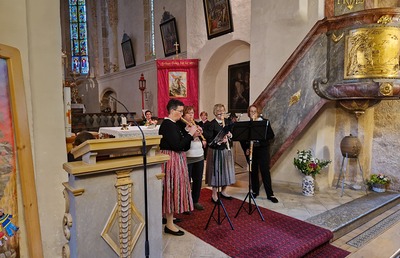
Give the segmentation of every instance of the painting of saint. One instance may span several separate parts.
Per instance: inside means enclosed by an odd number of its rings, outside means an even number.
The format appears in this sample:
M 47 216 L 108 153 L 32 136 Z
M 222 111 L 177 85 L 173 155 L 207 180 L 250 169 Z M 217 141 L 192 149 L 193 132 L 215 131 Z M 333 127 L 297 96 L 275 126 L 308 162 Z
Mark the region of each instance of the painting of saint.
M 169 85 L 169 97 L 172 98 L 186 98 L 187 96 L 187 73 L 185 72 L 170 72 L 168 73 Z

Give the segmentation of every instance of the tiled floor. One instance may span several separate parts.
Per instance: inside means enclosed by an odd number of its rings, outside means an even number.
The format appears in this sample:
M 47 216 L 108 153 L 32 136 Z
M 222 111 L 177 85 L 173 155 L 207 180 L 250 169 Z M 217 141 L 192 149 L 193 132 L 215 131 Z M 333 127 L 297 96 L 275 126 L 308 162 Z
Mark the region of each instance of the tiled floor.
M 260 196 L 257 197 L 256 201 L 259 206 L 302 220 L 309 218 L 360 197 L 366 193 L 362 190 L 354 190 L 346 189 L 342 198 L 339 189 L 333 188 L 323 192 L 319 192 L 313 197 L 308 197 L 302 196 L 300 186 L 286 185 L 274 185 L 274 192 L 280 202 L 275 204 L 266 199 L 264 190 L 260 188 Z M 349 240 L 360 234 L 384 218 L 397 211 L 400 210 L 400 204 L 383 214 L 335 241 L 332 244 L 353 253 L 349 257 L 366 257 L 370 258 L 379 257 L 391 257 L 400 247 L 400 223 L 397 223 L 377 237 L 359 248 L 346 244 Z M 172 257 L 179 258 L 216 257 L 230 257 L 189 233 L 186 231 L 184 236 L 178 237 L 164 234 L 163 239 L 163 257 L 168 258 Z M 248 192 L 247 175 L 245 173 L 237 175 L 237 184 L 229 188 L 229 193 L 238 199 L 243 200 Z M 257 216 L 256 212 L 253 216 Z

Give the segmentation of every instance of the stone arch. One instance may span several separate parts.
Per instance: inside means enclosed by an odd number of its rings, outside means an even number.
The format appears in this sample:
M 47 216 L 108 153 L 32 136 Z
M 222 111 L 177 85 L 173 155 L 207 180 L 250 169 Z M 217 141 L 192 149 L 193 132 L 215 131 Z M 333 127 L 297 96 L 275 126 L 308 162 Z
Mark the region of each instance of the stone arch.
M 117 102 L 113 101 L 110 100 L 110 96 L 117 98 L 116 96 L 116 92 L 112 89 L 111 88 L 108 88 L 104 89 L 100 96 L 100 108 L 101 112 L 109 113 L 116 112 L 117 112 L 116 103 Z
M 199 109 L 208 111 L 212 120 L 212 109 L 215 103 L 224 103 L 228 110 L 228 65 L 239 63 L 250 60 L 250 45 L 248 42 L 241 40 L 234 40 L 217 48 L 205 65 L 200 80 L 201 81 L 200 96 L 201 101 Z

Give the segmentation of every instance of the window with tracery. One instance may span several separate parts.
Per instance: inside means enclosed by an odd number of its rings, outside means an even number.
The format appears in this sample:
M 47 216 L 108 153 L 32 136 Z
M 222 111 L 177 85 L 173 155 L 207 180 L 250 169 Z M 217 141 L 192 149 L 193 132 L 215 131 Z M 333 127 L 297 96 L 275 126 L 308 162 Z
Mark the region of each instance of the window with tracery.
M 70 31 L 71 49 L 71 68 L 74 73 L 84 74 L 88 74 L 89 70 L 88 46 L 88 42 L 87 35 L 88 37 L 87 26 L 87 19 L 86 4 L 85 0 L 69 0 Z

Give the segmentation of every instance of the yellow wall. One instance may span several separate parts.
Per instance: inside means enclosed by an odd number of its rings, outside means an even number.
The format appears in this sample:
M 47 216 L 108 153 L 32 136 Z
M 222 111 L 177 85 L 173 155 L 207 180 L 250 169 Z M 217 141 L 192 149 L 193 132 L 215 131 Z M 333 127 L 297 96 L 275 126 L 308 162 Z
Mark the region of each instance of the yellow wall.
M 61 257 L 61 246 L 66 241 L 62 232 L 61 222 L 64 212 L 64 202 L 61 183 L 68 179 L 62 168 L 62 163 L 66 161 L 65 137 L 64 130 L 62 88 L 61 53 L 61 38 L 59 1 L 45 0 L 26 1 L 22 0 L 1 0 L 0 5 L 0 43 L 18 48 L 21 53 L 23 69 L 24 84 L 26 91 L 29 120 L 35 167 L 35 173 L 42 238 L 45 257 Z M 19 204 L 20 219 L 18 222 L 21 229 L 20 237 L 21 245 L 21 257 L 27 257 L 26 243 L 22 212 L 24 208 Z

